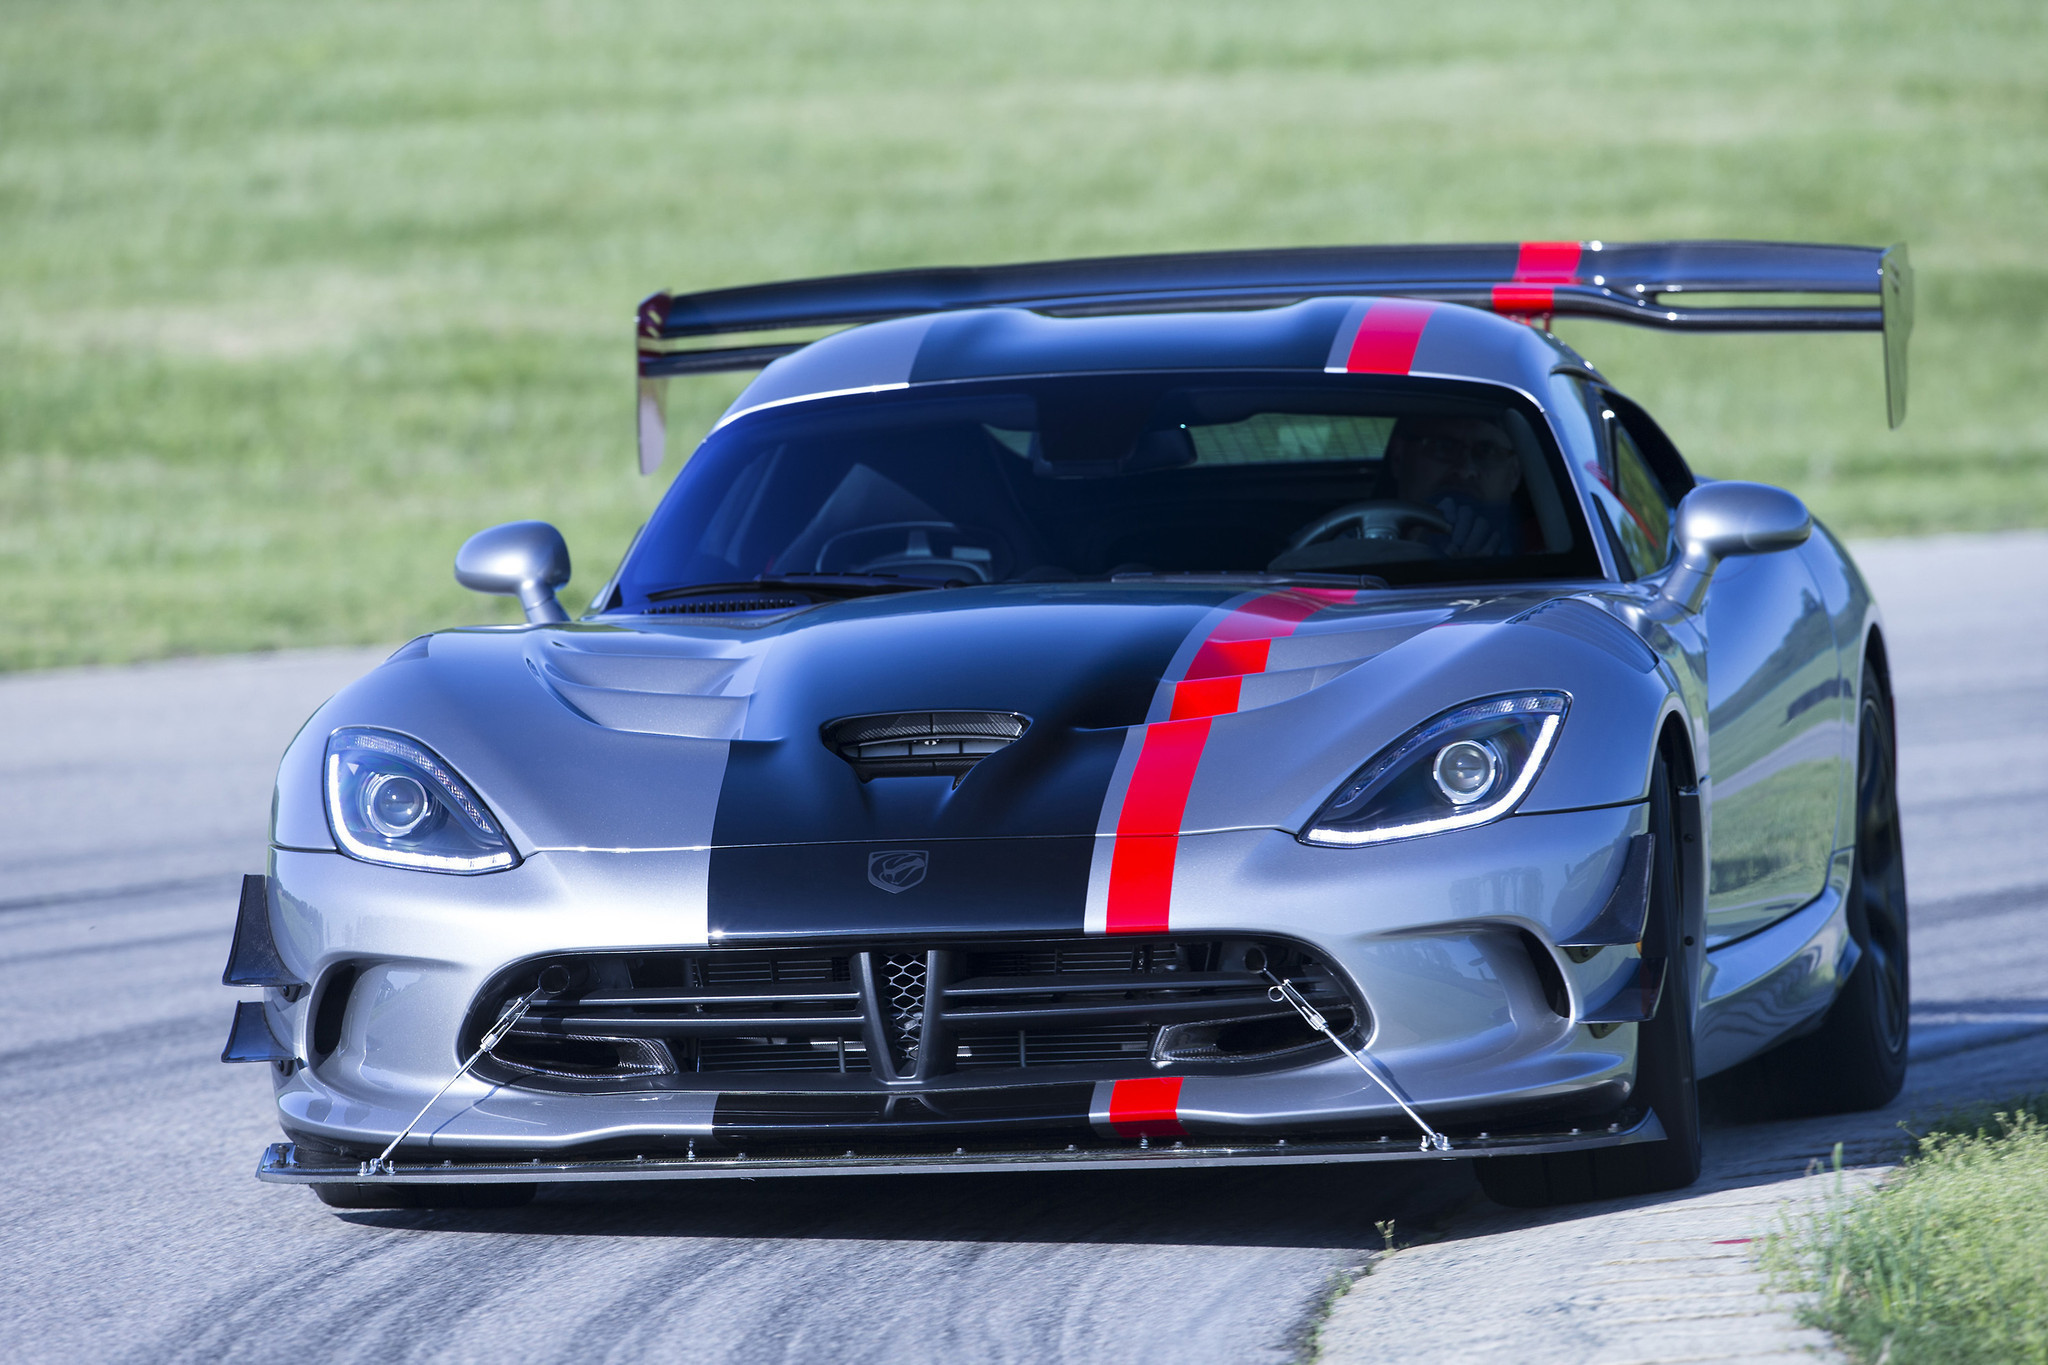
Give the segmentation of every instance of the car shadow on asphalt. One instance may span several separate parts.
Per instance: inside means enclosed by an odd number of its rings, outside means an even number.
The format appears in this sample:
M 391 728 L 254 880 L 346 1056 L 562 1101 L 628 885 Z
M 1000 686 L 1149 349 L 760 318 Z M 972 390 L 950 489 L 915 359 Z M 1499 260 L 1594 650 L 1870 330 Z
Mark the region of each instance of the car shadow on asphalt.
M 349 1222 L 375 1227 L 559 1236 L 1129 1244 L 1381 1249 L 1384 1224 L 1406 1232 L 1431 1227 L 1478 1197 L 1468 1162 L 1449 1160 L 1365 1166 L 1304 1166 L 1270 1171 L 1213 1170 L 820 1177 L 608 1183 L 546 1186 L 533 1204 L 518 1210 L 379 1211 L 341 1214 Z

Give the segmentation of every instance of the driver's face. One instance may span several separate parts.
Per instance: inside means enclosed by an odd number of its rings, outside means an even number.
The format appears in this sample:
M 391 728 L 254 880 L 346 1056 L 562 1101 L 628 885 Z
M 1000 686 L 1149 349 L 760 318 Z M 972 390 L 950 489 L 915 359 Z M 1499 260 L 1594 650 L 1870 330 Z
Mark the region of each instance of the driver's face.
M 1460 493 L 1485 503 L 1504 503 L 1513 495 L 1521 480 L 1520 464 L 1509 437 L 1498 427 L 1481 419 L 1447 419 L 1423 424 L 1405 425 L 1386 453 L 1400 499 L 1428 503 L 1448 492 Z

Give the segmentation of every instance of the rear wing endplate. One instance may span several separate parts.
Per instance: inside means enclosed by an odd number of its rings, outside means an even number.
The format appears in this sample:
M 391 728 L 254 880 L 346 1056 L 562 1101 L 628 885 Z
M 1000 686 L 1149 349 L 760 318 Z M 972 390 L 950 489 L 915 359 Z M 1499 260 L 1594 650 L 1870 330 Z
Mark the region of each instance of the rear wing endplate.
M 1591 242 L 1298 248 L 1099 258 L 980 267 L 900 270 L 783 282 L 682 295 L 656 294 L 642 302 L 637 318 L 642 472 L 659 467 L 663 434 L 661 381 L 676 375 L 758 368 L 809 343 L 783 340 L 707 347 L 703 342 L 753 333 L 838 327 L 922 314 L 1004 305 L 1072 316 L 1276 306 L 1329 295 L 1396 295 L 1469 305 L 1533 321 L 1562 316 L 1596 318 L 1680 331 L 1873 331 L 1883 336 L 1889 422 L 1896 428 L 1905 416 L 1914 286 L 1906 248 L 1733 241 Z M 1712 306 L 1688 306 L 1687 295 L 1862 295 L 1859 303 L 1741 303 L 1718 298 Z

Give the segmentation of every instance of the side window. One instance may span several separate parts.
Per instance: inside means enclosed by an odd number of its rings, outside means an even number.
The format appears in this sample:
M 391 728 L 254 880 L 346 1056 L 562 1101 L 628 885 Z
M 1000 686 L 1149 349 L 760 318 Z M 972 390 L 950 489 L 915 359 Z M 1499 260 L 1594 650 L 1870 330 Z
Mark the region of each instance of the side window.
M 1669 562 L 1675 550 L 1673 530 L 1676 508 L 1653 473 L 1634 438 L 1618 420 L 1611 420 L 1612 489 L 1625 515 L 1616 519 L 1616 528 L 1637 578 L 1652 572 Z
M 1675 554 L 1675 503 L 1692 482 L 1669 442 L 1634 404 L 1611 393 L 1596 391 L 1587 393 L 1599 427 L 1599 459 L 1586 465 L 1587 482 L 1627 576 L 1639 578 L 1665 566 Z

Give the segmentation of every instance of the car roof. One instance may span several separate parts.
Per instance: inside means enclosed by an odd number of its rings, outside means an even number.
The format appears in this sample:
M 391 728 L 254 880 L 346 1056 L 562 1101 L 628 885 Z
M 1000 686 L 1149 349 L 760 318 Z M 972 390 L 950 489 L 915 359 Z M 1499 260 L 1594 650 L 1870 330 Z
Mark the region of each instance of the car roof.
M 1560 364 L 1586 370 L 1585 362 L 1545 330 L 1477 308 L 1419 299 L 1362 297 L 1315 298 L 1283 307 L 1095 316 L 1053 316 L 1017 307 L 966 309 L 893 319 L 849 328 L 812 343 L 769 364 L 729 407 L 719 426 L 759 409 L 822 397 L 1009 376 L 1172 370 L 1282 370 L 1446 378 L 1506 385 L 1541 403 L 1549 376 Z

